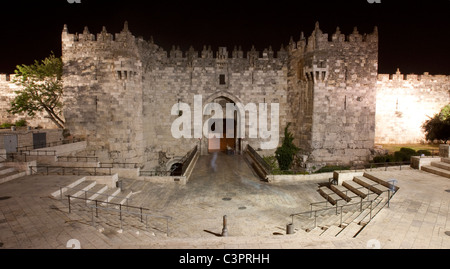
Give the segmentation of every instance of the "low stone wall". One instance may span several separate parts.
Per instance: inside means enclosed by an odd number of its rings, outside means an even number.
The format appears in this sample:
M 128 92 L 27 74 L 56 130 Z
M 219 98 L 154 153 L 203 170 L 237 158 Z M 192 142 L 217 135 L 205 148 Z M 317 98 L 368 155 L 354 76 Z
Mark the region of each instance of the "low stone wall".
M 450 158 L 450 145 L 446 144 L 441 144 L 439 147 L 439 156 L 445 158 Z
M 87 143 L 86 141 L 79 141 L 81 142 L 70 143 L 56 146 L 43 148 L 41 149 L 37 149 L 34 151 L 43 151 L 48 150 L 46 151 L 54 150 L 56 151 L 56 155 L 63 155 L 79 151 L 82 151 L 86 149 Z
M 411 157 L 411 166 L 412 168 L 421 170 L 421 167 L 424 165 L 431 165 L 431 162 L 439 162 L 441 159 L 441 157 L 432 157 L 428 156 L 424 157 L 418 156 L 415 156 Z
M 185 185 L 187 182 L 187 180 L 185 176 L 140 176 L 139 179 L 142 180 L 154 183 L 179 183 Z
M 271 183 L 290 183 L 295 182 L 314 181 L 323 180 L 327 182 L 331 178 L 333 178 L 333 172 L 328 172 L 330 173 L 309 174 L 305 175 L 267 175 L 268 182 Z
M 140 169 L 138 168 L 111 168 L 111 173 L 118 174 L 118 175 L 121 178 L 134 179 L 139 179 L 139 175 Z
M 22 171 L 21 172 L 25 171 L 27 176 L 32 174 L 31 171 L 30 166 L 36 166 L 37 164 L 37 163 L 34 159 L 33 161 L 21 162 L 3 162 L 3 165 L 6 167 L 14 168 L 18 171 Z
M 119 177 L 118 173 L 108 176 L 87 176 L 86 175 L 85 180 L 96 181 L 98 185 L 99 184 L 104 184 L 108 186 L 108 188 L 116 188 L 116 182 L 118 181 Z
M 363 176 L 363 175 L 365 171 L 361 170 L 362 171 L 342 171 L 336 172 L 338 171 L 333 172 L 333 179 L 337 181 L 338 185 L 342 185 L 342 182 L 349 180 L 354 180 L 352 179 L 356 176 Z

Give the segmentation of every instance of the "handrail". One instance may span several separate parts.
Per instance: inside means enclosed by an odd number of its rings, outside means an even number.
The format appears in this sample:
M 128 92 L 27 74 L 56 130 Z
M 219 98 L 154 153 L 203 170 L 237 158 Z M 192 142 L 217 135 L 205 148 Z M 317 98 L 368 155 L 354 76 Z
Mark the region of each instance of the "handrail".
M 372 218 L 372 205 L 375 200 L 380 196 L 379 194 L 376 198 L 368 201 L 363 201 L 361 200 L 360 202 L 342 205 L 340 206 L 336 205 L 336 216 L 338 213 L 337 214 L 339 206 L 340 207 L 341 221 L 340 225 L 342 225 L 342 211 L 343 207 L 351 206 L 360 205 L 360 211 L 362 214 L 362 204 L 369 203 L 370 203 L 370 213 L 369 211 L 370 217 L 370 221 Z M 309 211 L 291 214 L 290 216 L 292 219 L 291 223 L 293 226 L 294 222 L 294 216 L 297 216 L 306 214 L 310 214 L 310 218 L 313 212 L 314 214 L 314 227 L 317 227 L 317 212 L 319 212 L 329 210 L 334 208 L 332 207 L 328 208 Z
M 94 159 L 95 162 L 99 161 L 97 156 L 57 156 L 58 160 L 60 159 L 64 159 L 65 157 L 66 161 L 69 161 L 71 159 L 75 159 L 77 163 L 80 160 L 84 160 L 84 162 L 88 162 L 89 159 Z
M 146 229 L 148 229 L 147 221 L 147 217 L 161 218 L 166 219 L 166 223 L 167 231 L 166 233 L 169 237 L 169 220 L 172 220 L 172 217 L 159 215 L 148 213 L 143 213 L 144 210 L 149 210 L 151 209 L 140 207 L 127 205 L 123 205 L 119 203 L 106 202 L 100 201 L 102 205 L 103 204 L 111 205 L 115 206 L 119 206 L 119 209 L 116 209 L 108 207 L 104 207 L 98 206 L 98 200 L 67 195 L 69 204 L 69 215 L 71 212 L 71 204 L 70 202 L 71 198 L 86 200 L 86 206 L 92 209 L 92 224 L 93 222 L 93 209 L 96 208 L 96 217 L 98 217 L 98 209 L 102 209 L 108 211 L 120 212 L 119 213 L 121 227 L 122 229 L 122 213 L 133 215 L 139 215 L 141 218 L 141 222 L 143 222 L 143 216 L 146 216 Z M 137 209 L 141 210 L 139 213 L 126 210 L 126 211 L 122 210 L 122 207 Z M 94 201 L 96 205 L 87 205 L 87 200 Z
M 31 174 L 36 173 L 36 174 L 43 173 L 47 175 L 51 175 L 49 174 L 54 172 L 50 170 L 56 170 L 62 171 L 62 175 L 81 175 L 85 174 L 92 175 L 112 175 L 111 168 L 93 167 L 74 167 L 54 166 L 36 165 L 34 166 L 29 166 L 31 173 Z M 41 168 L 45 168 L 46 172 L 39 172 L 38 169 Z M 93 172 L 86 171 L 93 168 Z M 105 172 L 101 172 L 101 170 L 107 171 Z M 73 172 L 75 171 L 76 173 Z
M 96 192 L 88 190 L 85 190 L 81 188 L 70 187 L 66 186 L 64 187 L 60 186 L 60 198 L 62 201 L 63 197 L 63 190 L 64 188 L 66 192 L 68 190 L 82 191 L 85 193 L 85 197 L 87 200 L 87 193 L 95 194 L 105 196 L 107 196 L 106 200 L 107 202 L 109 198 L 112 197 L 112 199 L 117 198 L 122 199 L 126 199 L 127 201 L 127 205 L 129 200 L 133 200 L 132 198 L 121 196 L 112 195 L 101 193 Z M 76 196 L 70 196 L 73 198 Z
M 180 162 L 182 163 L 182 170 L 181 174 L 184 175 L 188 166 L 189 166 L 192 160 L 197 152 L 197 150 L 198 146 L 196 145 L 193 149 L 188 152 L 181 160 Z
M 271 174 L 271 168 L 269 164 L 267 164 L 267 163 L 250 145 L 247 145 L 247 150 L 255 157 L 259 164 L 261 164 L 266 171 L 267 174 Z
M 312 213 L 314 213 L 315 223 L 315 228 L 317 225 L 317 212 L 319 212 L 329 210 L 335 208 L 336 212 L 336 216 L 338 214 L 338 210 L 339 206 L 341 209 L 340 211 L 341 217 L 341 221 L 340 225 L 342 225 L 342 211 L 343 207 L 358 205 L 360 205 L 360 212 L 362 212 L 362 207 L 363 203 L 369 203 L 370 201 L 370 209 L 369 216 L 370 214 L 369 222 L 372 218 L 372 203 L 376 201 L 381 195 L 382 194 L 380 194 L 375 197 L 377 198 L 371 200 L 365 201 L 361 198 L 360 202 L 350 203 L 345 204 L 340 206 L 336 202 L 336 206 L 334 207 L 325 208 L 307 211 L 292 214 L 289 216 L 293 219 L 292 220 L 291 224 L 294 224 L 294 216 L 297 216 L 306 214 L 310 214 L 310 217 L 312 217 Z M 390 189 L 386 189 L 381 193 L 387 192 L 388 194 L 387 200 L 385 204 L 389 206 L 390 200 L 392 197 L 396 192 L 396 191 Z M 378 184 L 370 185 L 372 186 L 377 185 L 381 185 L 377 183 Z M 381 203 L 381 199 L 377 204 Z M 363 217 L 367 217 L 367 215 Z
M 138 164 L 139 163 L 119 163 L 114 162 L 110 163 L 100 163 L 99 166 L 101 168 L 127 168 L 127 166 L 131 166 L 132 169 L 137 168 Z
M 48 147 L 61 145 L 75 143 L 85 141 L 84 139 L 78 138 L 74 138 L 69 140 L 64 140 L 46 143 L 40 143 L 31 145 L 21 146 L 16 147 L 16 151 L 18 152 L 24 150 L 30 150 L 44 148 Z

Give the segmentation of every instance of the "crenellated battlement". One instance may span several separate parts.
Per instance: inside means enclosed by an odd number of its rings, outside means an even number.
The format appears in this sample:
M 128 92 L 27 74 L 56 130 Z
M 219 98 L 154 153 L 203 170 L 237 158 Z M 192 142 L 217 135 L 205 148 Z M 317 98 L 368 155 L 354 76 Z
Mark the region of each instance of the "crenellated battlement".
M 99 48 L 107 49 L 111 47 L 118 47 L 125 48 L 122 43 L 127 43 L 134 44 L 141 48 L 156 49 L 159 55 L 171 59 L 214 59 L 218 60 L 235 59 L 260 59 L 264 60 L 271 59 L 280 59 L 285 60 L 287 56 L 287 52 L 283 45 L 277 52 L 273 51 L 272 47 L 266 48 L 262 52 L 258 51 L 253 47 L 248 51 L 244 52 L 240 46 L 235 46 L 231 53 L 227 47 L 219 47 L 217 51 L 213 51 L 210 46 L 204 45 L 201 51 L 195 50 L 192 46 L 186 51 L 182 51 L 179 46 L 173 46 L 171 50 L 167 51 L 153 43 L 153 38 L 146 42 L 141 36 L 137 38 L 128 30 L 128 24 L 126 21 L 123 29 L 120 33 L 112 34 L 107 32 L 106 27 L 103 27 L 101 32 L 96 34 L 92 34 L 86 25 L 82 33 L 77 33 L 73 34 L 69 33 L 67 25 L 64 25 L 62 36 L 63 46 L 73 49 L 78 48 L 85 48 L 89 49 L 97 44 Z
M 12 83 L 13 77 L 14 79 L 15 74 L 0 74 L 0 82 L 5 82 Z
M 410 82 L 412 83 L 416 82 L 427 81 L 441 83 L 446 83 L 450 82 L 450 76 L 446 75 L 431 75 L 427 72 L 423 72 L 425 73 L 421 75 L 413 74 L 402 74 L 398 68 L 396 74 L 378 74 L 378 80 L 379 82 L 400 81 Z
M 317 50 L 326 49 L 330 48 L 332 46 L 364 46 L 370 44 L 378 44 L 378 29 L 375 25 L 373 33 L 367 34 L 360 34 L 356 26 L 353 31 L 349 36 L 342 33 L 338 26 L 335 33 L 330 36 L 322 31 L 319 26 L 319 22 L 316 21 L 315 28 L 310 36 L 307 39 L 302 31 L 301 33 L 299 41 L 295 42 L 291 36 L 291 38 L 288 47 L 291 51 L 299 50 L 302 52 L 309 52 Z

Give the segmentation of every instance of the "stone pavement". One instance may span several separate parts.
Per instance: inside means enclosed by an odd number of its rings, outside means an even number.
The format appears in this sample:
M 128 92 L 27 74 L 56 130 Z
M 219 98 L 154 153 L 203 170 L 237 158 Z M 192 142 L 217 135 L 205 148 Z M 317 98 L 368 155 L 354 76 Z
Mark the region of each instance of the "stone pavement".
M 0 249 L 28 248 L 63 249 L 71 242 L 79 243 L 81 248 L 108 249 L 126 248 L 185 249 L 360 249 L 377 247 L 391 249 L 431 248 L 450 249 L 450 180 L 426 172 L 410 169 L 381 172 L 372 172 L 386 179 L 396 179 L 400 189 L 391 200 L 390 207 L 382 209 L 356 238 L 323 237 L 296 230 L 294 235 L 285 235 L 286 224 L 290 221 L 289 214 L 309 210 L 309 203 L 323 200 L 316 191 L 319 183 L 327 180 L 270 184 L 257 179 L 240 156 L 219 155 L 201 156 L 190 180 L 187 185 L 154 183 L 135 180 L 124 179 L 124 189 L 133 191 L 132 204 L 154 209 L 153 213 L 172 217 L 169 226 L 169 236 L 166 235 L 165 224 L 162 220 L 150 220 L 150 229 L 146 230 L 143 224 L 130 218 L 125 220 L 121 230 L 117 216 L 101 211 L 92 226 L 91 212 L 79 204 L 72 205 L 72 213 L 68 213 L 68 201 L 51 198 L 50 194 L 61 186 L 73 182 L 79 176 L 26 176 L 0 185 Z M 221 237 L 223 215 L 227 215 L 229 236 Z

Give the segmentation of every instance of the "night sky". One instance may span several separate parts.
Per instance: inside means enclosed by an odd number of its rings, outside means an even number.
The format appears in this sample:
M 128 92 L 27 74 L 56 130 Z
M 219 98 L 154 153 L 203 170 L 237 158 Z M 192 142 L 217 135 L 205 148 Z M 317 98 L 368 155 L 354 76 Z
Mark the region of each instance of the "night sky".
M 105 26 L 110 33 L 118 33 L 123 27 L 124 21 L 128 21 L 130 30 L 136 37 L 141 36 L 148 41 L 152 35 L 154 42 L 166 50 L 175 45 L 186 51 L 191 44 L 197 51 L 201 51 L 204 45 L 211 45 L 215 52 L 219 46 L 227 46 L 230 52 L 236 44 L 246 51 L 253 45 L 260 51 L 270 46 L 277 52 L 282 44 L 287 45 L 291 35 L 297 42 L 302 31 L 309 37 L 317 20 L 320 24 L 320 28 L 331 36 L 339 25 L 342 32 L 348 36 L 356 25 L 360 33 L 371 33 L 376 25 L 379 30 L 379 73 L 394 73 L 398 67 L 404 73 L 422 74 L 426 72 L 450 75 L 450 0 L 418 1 L 405 1 L 381 0 L 380 4 L 369 4 L 367 0 L 301 1 L 223 1 L 219 0 L 201 1 L 188 1 L 168 0 L 160 1 L 112 0 L 104 1 L 82 0 L 80 4 L 75 3 L 71 4 L 66 0 L 45 1 L 41 0 L 16 1 L 2 1 L 0 7 L 0 25 L 1 29 L 0 50 L 0 73 L 13 73 L 16 65 L 33 63 L 34 59 L 43 59 L 53 51 L 57 56 L 61 55 L 61 33 L 64 24 L 68 24 L 69 33 L 82 32 L 84 26 L 88 26 L 91 33 L 97 34 Z

